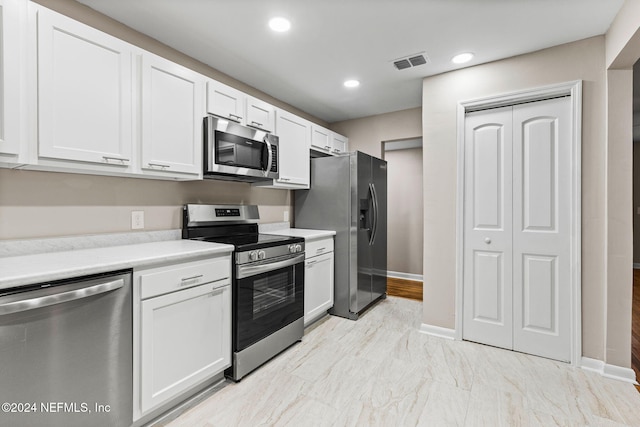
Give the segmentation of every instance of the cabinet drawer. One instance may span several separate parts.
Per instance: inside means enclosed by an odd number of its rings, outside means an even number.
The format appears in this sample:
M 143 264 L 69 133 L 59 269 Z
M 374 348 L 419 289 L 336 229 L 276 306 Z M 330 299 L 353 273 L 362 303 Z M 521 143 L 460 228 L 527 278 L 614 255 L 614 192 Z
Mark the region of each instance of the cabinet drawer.
M 305 254 L 307 259 L 315 256 L 334 251 L 334 241 L 332 236 L 328 238 L 322 238 L 317 240 L 313 240 L 305 243 Z
M 140 274 L 141 298 L 143 299 L 206 283 L 230 278 L 230 265 L 231 261 L 229 256 L 197 261 L 188 262 L 173 266 L 150 269 Z

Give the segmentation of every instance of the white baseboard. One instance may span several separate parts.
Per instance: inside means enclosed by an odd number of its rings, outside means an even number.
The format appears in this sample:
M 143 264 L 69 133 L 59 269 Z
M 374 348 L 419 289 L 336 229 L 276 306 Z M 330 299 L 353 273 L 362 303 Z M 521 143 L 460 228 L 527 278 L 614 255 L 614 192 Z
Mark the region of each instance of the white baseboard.
M 604 377 L 618 380 L 635 384 L 637 385 L 635 372 L 633 369 L 610 365 L 602 361 L 585 357 L 582 357 L 581 362 L 581 368 L 590 371 L 598 373 Z
M 455 340 L 455 330 L 422 323 L 420 327 L 419 332 L 429 335 L 446 339 Z
M 423 280 L 423 275 L 408 273 L 399 272 L 393 271 L 387 271 L 387 277 L 402 279 L 422 282 Z

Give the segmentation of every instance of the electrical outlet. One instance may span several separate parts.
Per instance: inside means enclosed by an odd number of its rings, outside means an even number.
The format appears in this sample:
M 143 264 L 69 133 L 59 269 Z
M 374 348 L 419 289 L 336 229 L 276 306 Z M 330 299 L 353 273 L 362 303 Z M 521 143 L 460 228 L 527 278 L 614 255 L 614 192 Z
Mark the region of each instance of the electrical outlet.
M 283 214 L 283 220 L 284 222 L 288 222 L 289 220 L 289 211 L 287 210 L 285 210 Z
M 131 229 L 144 229 L 144 211 L 132 211 L 131 214 Z

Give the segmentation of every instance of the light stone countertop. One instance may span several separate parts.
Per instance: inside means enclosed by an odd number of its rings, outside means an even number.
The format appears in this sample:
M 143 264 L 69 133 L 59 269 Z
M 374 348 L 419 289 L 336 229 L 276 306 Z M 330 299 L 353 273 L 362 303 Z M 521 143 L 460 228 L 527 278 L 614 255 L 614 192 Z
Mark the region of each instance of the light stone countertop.
M 329 237 L 336 235 L 336 232 L 332 230 L 316 230 L 310 229 L 288 228 L 281 229 L 266 231 L 261 231 L 262 234 L 280 235 L 296 237 L 302 237 L 306 240 L 315 240 L 320 238 Z
M 0 289 L 15 287 L 124 269 L 144 267 L 167 262 L 175 262 L 186 261 L 192 258 L 229 253 L 235 248 L 231 245 L 188 240 L 172 240 L 156 242 L 54 252 L 0 258 Z

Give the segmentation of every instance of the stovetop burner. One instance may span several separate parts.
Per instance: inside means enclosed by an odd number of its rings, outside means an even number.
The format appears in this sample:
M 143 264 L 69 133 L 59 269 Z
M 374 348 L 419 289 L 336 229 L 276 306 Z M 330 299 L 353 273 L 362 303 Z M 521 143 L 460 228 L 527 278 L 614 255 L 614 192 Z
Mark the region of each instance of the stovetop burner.
M 221 236 L 217 236 L 197 238 L 197 240 L 219 243 L 230 244 L 235 246 L 237 252 L 253 250 L 280 245 L 287 245 L 289 244 L 303 242 L 305 238 L 276 235 L 256 234 L 255 235 Z
M 292 244 L 304 242 L 304 238 L 287 236 L 259 234 L 257 222 L 259 218 L 257 207 L 249 205 L 238 206 L 224 205 L 207 205 L 189 204 L 184 207 L 183 216 L 183 238 L 218 243 L 231 244 L 235 246 L 235 251 L 240 252 L 256 250 L 277 246 L 287 246 Z

